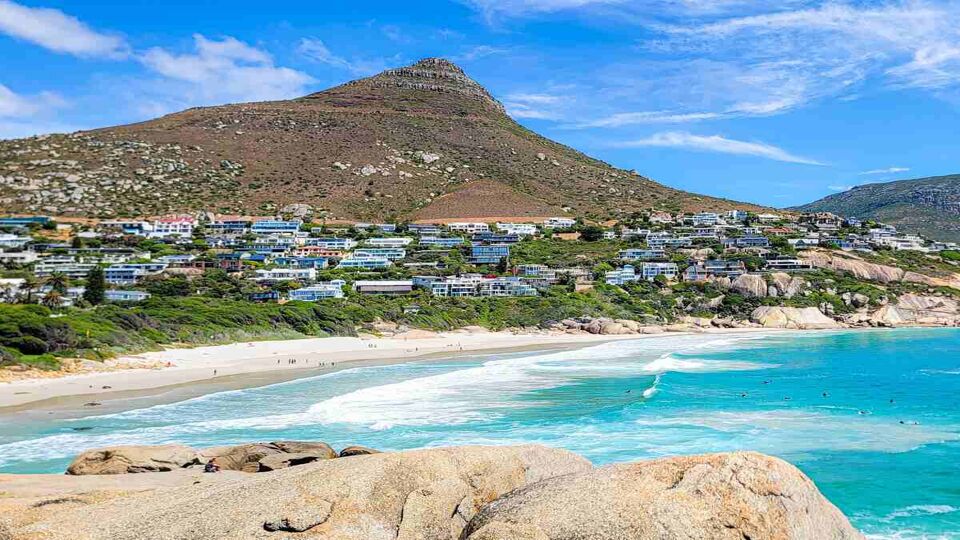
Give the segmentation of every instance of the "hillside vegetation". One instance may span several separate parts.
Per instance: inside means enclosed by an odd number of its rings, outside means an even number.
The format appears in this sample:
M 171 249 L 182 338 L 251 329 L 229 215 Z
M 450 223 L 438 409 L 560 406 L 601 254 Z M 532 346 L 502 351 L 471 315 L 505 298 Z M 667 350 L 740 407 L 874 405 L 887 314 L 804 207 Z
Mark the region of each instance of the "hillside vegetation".
M 646 209 L 690 210 L 758 207 L 677 191 L 630 171 L 621 170 L 530 131 L 507 116 L 501 104 L 457 66 L 440 58 L 426 60 L 294 100 L 195 108 L 142 123 L 71 134 L 0 141 L 0 211 L 91 217 L 138 216 L 202 211 L 266 216 L 290 204 L 307 205 L 317 217 L 348 219 L 426 219 L 570 215 L 604 217 L 619 216 Z
M 801 211 L 810 212 L 826 211 L 845 216 L 879 221 L 891 224 L 906 232 L 920 233 L 930 238 L 943 241 L 960 241 L 960 175 L 942 176 L 857 186 L 848 191 L 831 195 L 822 199 L 796 208 Z

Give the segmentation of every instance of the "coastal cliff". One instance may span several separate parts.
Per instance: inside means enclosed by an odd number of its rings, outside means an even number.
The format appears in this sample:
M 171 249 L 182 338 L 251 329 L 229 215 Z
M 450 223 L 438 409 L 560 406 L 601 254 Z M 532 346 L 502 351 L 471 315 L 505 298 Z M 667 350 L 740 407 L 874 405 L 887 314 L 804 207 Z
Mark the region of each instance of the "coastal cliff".
M 231 470 L 207 475 L 197 466 L 173 466 L 169 472 L 71 476 L 32 476 L 28 486 L 19 475 L 0 476 L 0 487 L 8 496 L 0 500 L 0 539 L 166 539 L 307 538 L 347 540 L 401 540 L 426 539 L 474 540 L 739 539 L 859 539 L 863 538 L 803 473 L 784 461 L 760 454 L 747 452 L 668 458 L 595 468 L 583 458 L 565 450 L 529 445 L 509 447 L 458 447 L 334 457 L 330 453 L 312 463 L 252 474 Z M 156 451 L 128 448 L 119 451 L 128 457 L 137 451 L 155 461 L 163 451 L 181 457 L 190 452 L 185 446 Z

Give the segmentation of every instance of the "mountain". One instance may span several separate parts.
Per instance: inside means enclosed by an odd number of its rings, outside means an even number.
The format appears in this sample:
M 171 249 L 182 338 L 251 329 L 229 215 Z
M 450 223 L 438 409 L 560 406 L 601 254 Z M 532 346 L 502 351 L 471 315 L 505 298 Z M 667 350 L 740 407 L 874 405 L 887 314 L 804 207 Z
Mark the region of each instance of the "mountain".
M 845 192 L 835 194 L 794 209 L 807 212 L 826 211 L 845 216 L 851 216 L 863 219 L 873 219 L 894 225 L 906 232 L 917 232 L 941 241 L 960 241 L 960 175 L 950 175 L 857 186 Z
M 293 203 L 305 203 L 329 219 L 423 219 L 544 216 L 563 214 L 612 217 L 650 208 L 694 210 L 757 207 L 674 190 L 633 172 L 618 169 L 530 131 L 511 119 L 498 100 L 451 62 L 430 57 L 413 64 L 293 100 L 194 108 L 141 123 L 69 134 L 0 141 L 0 211 L 95 216 L 132 216 L 203 210 L 226 213 L 267 214 Z

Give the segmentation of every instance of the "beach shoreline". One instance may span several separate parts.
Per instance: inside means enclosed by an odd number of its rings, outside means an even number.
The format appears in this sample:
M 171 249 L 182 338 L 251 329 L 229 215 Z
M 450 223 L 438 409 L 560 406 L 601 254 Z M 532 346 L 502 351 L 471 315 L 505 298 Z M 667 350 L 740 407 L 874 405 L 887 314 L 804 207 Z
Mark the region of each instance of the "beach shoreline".
M 152 367 L 70 374 L 52 378 L 31 378 L 0 383 L 0 417 L 23 413 L 62 414 L 73 411 L 78 415 L 111 413 L 136 407 L 177 401 L 218 391 L 257 387 L 349 368 L 443 358 L 470 357 L 477 353 L 517 352 L 569 347 L 574 348 L 614 341 L 685 335 L 691 332 L 673 332 L 662 334 L 602 335 L 579 333 L 450 332 L 437 334 L 415 331 L 391 337 L 335 337 L 269 341 L 242 342 L 233 344 L 171 349 L 121 357 L 113 361 L 118 365 L 143 365 Z M 707 333 L 772 332 L 759 329 L 714 329 Z

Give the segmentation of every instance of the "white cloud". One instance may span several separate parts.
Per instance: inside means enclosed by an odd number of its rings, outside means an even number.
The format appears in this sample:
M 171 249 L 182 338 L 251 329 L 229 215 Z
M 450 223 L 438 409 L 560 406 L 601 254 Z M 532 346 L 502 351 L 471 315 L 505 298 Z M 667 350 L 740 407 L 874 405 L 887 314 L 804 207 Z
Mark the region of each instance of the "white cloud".
M 51 120 L 57 110 L 67 105 L 66 101 L 57 94 L 50 92 L 44 92 L 34 95 L 20 95 L 4 85 L 0 84 L 0 139 L 29 136 L 43 133 L 71 131 L 76 131 L 75 127 L 66 124 Z
M 669 36 L 665 43 L 682 49 L 736 56 L 746 65 L 760 61 L 791 62 L 785 69 L 812 82 L 811 89 L 820 87 L 845 88 L 873 76 L 885 79 L 889 85 L 924 88 L 942 88 L 960 83 L 960 5 L 954 0 L 884 0 L 876 2 L 808 2 L 805 8 L 723 19 L 705 24 L 668 26 L 660 28 Z M 817 74 L 821 81 L 809 78 L 810 74 Z
M 10 0 L 0 0 L 0 32 L 22 40 L 30 42 L 55 52 L 87 57 L 122 58 L 128 54 L 128 47 L 123 38 L 95 31 L 76 18 L 56 9 L 46 8 L 33 8 L 21 5 Z
M 451 57 L 451 60 L 458 62 L 467 62 L 494 55 L 503 54 L 509 52 L 509 49 L 491 46 L 489 45 L 479 45 L 468 49 L 460 54 Z
M 314 79 L 306 73 L 289 68 L 276 66 L 270 54 L 231 37 L 225 37 L 218 42 L 195 33 L 194 38 L 195 52 L 185 54 L 176 54 L 159 47 L 149 49 L 139 59 L 149 69 L 176 84 L 166 85 L 159 99 L 169 103 L 169 108 L 230 102 L 286 99 L 303 95 Z
M 869 175 L 892 174 L 910 171 L 910 168 L 902 167 L 891 167 L 887 168 L 869 170 L 858 173 L 860 175 Z
M 485 15 L 489 21 L 498 17 L 518 17 L 544 13 L 548 13 L 595 6 L 618 4 L 625 0 L 464 0 L 467 4 Z
M 375 74 L 386 69 L 388 65 L 386 60 L 382 59 L 365 60 L 361 59 L 348 59 L 333 53 L 322 40 L 315 38 L 302 38 L 298 46 L 298 52 L 309 59 L 327 65 L 346 70 L 355 75 L 367 76 Z
M 828 188 L 829 189 L 833 191 L 839 192 L 843 192 L 848 191 L 854 187 L 856 187 L 852 185 L 829 185 Z
M 530 93 L 516 92 L 504 97 L 503 102 L 508 114 L 515 118 L 528 119 L 539 119 L 554 120 L 561 117 L 561 110 L 568 102 L 570 98 L 565 96 L 543 93 Z
M 703 112 L 681 113 L 666 111 L 643 111 L 641 112 L 634 112 L 618 113 L 597 119 L 572 125 L 568 127 L 583 128 L 618 127 L 633 125 L 664 123 L 686 123 L 723 118 L 724 114 L 719 113 Z
M 24 118 L 45 115 L 66 105 L 65 100 L 57 94 L 52 92 L 43 92 L 37 95 L 27 96 L 16 93 L 0 83 L 0 118 Z
M 793 163 L 813 165 L 824 165 L 817 161 L 790 153 L 778 147 L 759 142 L 750 142 L 731 139 L 716 135 L 706 136 L 693 134 L 686 132 L 661 132 L 646 138 L 617 144 L 618 147 L 659 147 L 678 148 L 729 154 L 755 156 L 778 161 Z

